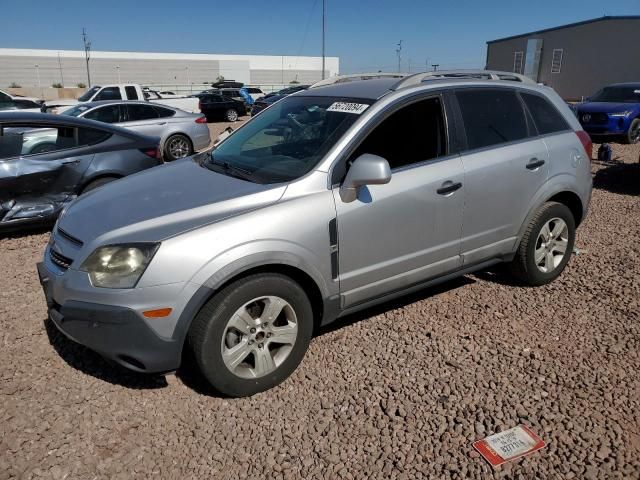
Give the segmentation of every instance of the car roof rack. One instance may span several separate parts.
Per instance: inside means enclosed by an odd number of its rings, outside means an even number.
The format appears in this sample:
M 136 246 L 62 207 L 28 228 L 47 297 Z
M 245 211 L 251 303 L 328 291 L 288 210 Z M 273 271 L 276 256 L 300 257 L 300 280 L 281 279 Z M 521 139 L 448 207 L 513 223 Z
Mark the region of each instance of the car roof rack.
M 373 72 L 369 73 L 363 73 L 333 76 L 323 80 L 321 80 L 311 85 L 309 88 L 313 88 L 347 82 L 364 80 L 388 78 L 397 78 L 401 79 L 409 76 L 411 74 L 392 72 Z
M 419 73 L 408 76 L 398 81 L 391 89 L 396 90 L 407 87 L 419 85 L 425 82 L 435 80 L 464 79 L 489 80 L 498 81 L 498 80 L 513 81 L 528 84 L 535 84 L 537 83 L 525 76 L 517 73 L 503 71 L 483 70 L 452 70 L 432 71 Z

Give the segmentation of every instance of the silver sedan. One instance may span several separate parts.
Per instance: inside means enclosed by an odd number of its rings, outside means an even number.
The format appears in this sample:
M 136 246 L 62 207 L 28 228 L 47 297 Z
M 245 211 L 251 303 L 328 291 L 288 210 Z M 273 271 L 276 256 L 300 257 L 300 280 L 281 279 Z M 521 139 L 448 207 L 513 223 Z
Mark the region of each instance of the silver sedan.
M 117 125 L 142 134 L 161 137 L 160 143 L 165 161 L 171 161 L 188 156 L 209 146 L 210 142 L 210 134 L 205 117 L 201 114 L 194 114 L 178 109 L 163 105 L 152 104 L 142 101 L 98 101 L 79 104 L 61 113 L 62 114 L 94 120 Z

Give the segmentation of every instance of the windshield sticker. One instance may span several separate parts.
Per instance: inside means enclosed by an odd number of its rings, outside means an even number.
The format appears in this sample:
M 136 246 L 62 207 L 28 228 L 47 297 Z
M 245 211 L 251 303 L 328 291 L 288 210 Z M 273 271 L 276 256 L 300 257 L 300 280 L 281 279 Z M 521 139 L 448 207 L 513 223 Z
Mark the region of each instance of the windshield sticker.
M 329 112 L 337 112 L 359 114 L 363 113 L 367 109 L 369 105 L 365 104 L 354 103 L 340 102 L 335 102 L 326 110 Z

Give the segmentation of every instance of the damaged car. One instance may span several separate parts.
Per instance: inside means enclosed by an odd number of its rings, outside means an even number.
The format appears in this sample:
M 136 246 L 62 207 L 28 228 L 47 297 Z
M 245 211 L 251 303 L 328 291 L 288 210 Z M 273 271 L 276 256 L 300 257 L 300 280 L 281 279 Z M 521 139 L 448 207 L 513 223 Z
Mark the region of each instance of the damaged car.
M 0 233 L 28 226 L 52 224 L 65 206 L 78 196 L 117 179 L 161 164 L 159 138 L 142 135 L 117 127 L 95 121 L 37 113 L 0 113 Z

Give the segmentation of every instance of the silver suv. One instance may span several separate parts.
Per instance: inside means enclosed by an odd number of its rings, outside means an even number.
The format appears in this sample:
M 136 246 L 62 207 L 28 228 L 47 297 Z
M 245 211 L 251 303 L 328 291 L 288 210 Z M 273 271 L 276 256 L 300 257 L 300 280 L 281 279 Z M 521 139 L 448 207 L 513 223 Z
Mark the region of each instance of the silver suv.
M 585 217 L 591 194 L 590 141 L 571 111 L 551 89 L 522 83 L 468 79 L 425 80 L 419 76 L 345 83 L 303 91 L 277 102 L 227 137 L 215 149 L 110 184 L 75 200 L 59 218 L 39 269 L 52 322 L 68 337 L 131 369 L 142 372 L 168 372 L 179 368 L 183 352 L 190 349 L 200 370 L 215 389 L 229 396 L 247 396 L 272 387 L 286 379 L 302 360 L 315 329 L 349 313 L 500 262 L 508 262 L 518 280 L 531 286 L 549 283 L 564 270 L 573 249 L 576 227 Z

